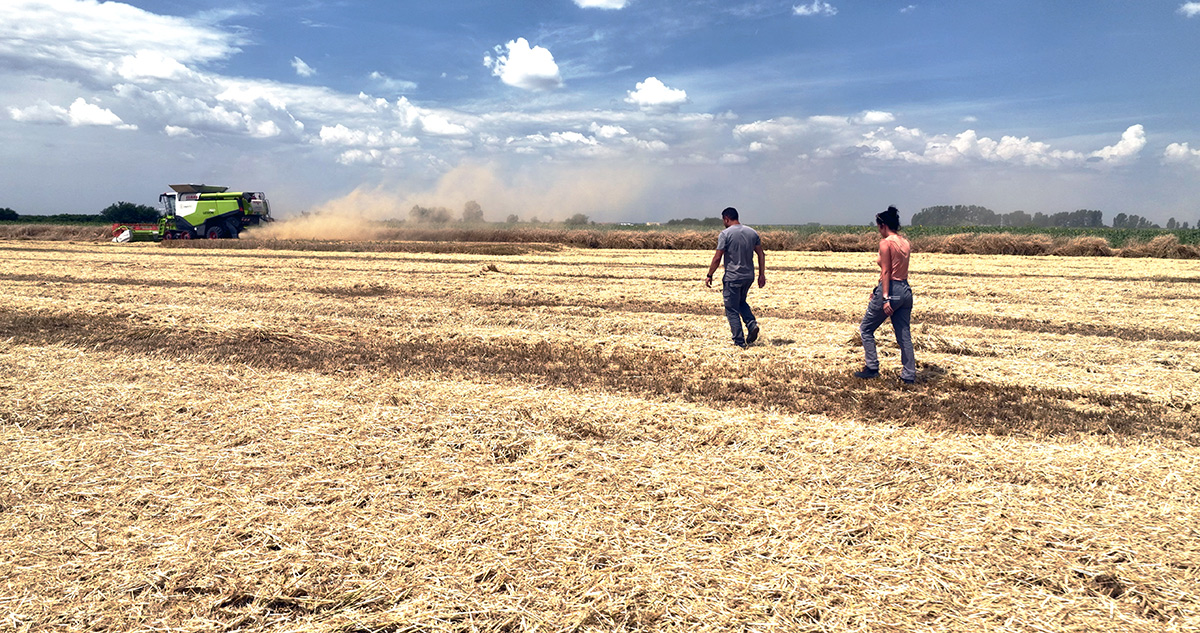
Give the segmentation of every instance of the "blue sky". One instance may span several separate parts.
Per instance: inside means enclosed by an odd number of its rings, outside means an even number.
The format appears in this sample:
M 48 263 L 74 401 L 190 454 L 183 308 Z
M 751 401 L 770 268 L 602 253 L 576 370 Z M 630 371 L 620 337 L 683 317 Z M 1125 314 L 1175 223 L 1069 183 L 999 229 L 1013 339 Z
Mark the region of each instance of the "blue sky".
M 6 0 L 0 8 L 1 204 L 22 213 L 95 212 L 117 199 L 152 204 L 170 182 L 199 182 L 268 191 L 279 216 L 320 209 L 401 218 L 414 203 L 460 209 L 468 199 L 480 202 L 487 218 L 563 218 L 581 211 L 602 222 L 712 216 L 732 204 L 752 223 L 865 223 L 889 203 L 901 207 L 903 218 L 930 204 L 981 204 L 999 211 L 1054 212 L 1088 208 L 1196 223 L 1200 218 L 1200 72 L 1200 2 L 1109 0 L 845 1 L 693 0 L 544 0 L 525 2 L 178 1 Z

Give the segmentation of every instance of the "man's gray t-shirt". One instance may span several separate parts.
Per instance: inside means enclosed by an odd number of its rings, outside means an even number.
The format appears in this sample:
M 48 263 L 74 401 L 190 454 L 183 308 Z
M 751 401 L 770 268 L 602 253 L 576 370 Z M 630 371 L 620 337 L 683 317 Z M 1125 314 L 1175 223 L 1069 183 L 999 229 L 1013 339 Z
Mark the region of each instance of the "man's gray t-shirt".
M 723 278 L 724 282 L 745 282 L 754 280 L 754 264 L 755 250 L 760 244 L 760 238 L 755 230 L 742 224 L 735 224 L 725 229 L 719 234 L 717 250 L 724 251 L 724 261 L 725 273 Z

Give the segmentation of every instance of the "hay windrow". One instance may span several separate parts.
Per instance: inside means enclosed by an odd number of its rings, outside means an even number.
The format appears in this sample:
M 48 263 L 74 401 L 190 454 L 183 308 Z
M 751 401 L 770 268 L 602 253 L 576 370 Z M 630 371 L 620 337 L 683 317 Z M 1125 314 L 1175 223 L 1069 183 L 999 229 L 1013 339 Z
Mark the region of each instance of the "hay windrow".
M 251 228 L 238 240 L 195 240 L 162 242 L 162 248 L 198 250 L 297 250 L 313 252 L 371 252 L 470 253 L 506 255 L 555 250 L 564 246 L 598 249 L 703 250 L 712 248 L 717 230 L 629 230 L 605 228 L 557 228 L 553 227 L 400 225 L 385 223 L 353 228 L 348 234 L 370 234 L 373 240 L 335 239 L 293 239 L 277 229 L 287 222 L 263 228 Z M 913 242 L 914 252 L 929 253 L 1034 256 L 1145 257 L 1187 259 L 1200 259 L 1200 245 L 1181 244 L 1176 233 L 1164 233 L 1142 243 L 1122 231 L 1074 236 L 1031 233 L 992 232 L 986 229 L 941 235 L 939 227 L 917 227 Z M 765 248 L 777 251 L 860 252 L 876 250 L 879 236 L 870 228 L 856 229 L 843 227 L 820 231 L 768 229 L 761 231 Z M 90 225 L 0 224 L 0 240 L 108 242 L 109 228 Z
M 912 268 L 920 303 L 914 332 L 924 382 L 912 388 L 850 379 L 862 353 L 850 340 L 874 276 L 871 254 L 769 252 L 770 284 L 750 294 L 764 327 L 762 342 L 743 352 L 729 346 L 718 293 L 702 286 L 706 252 L 572 249 L 514 254 L 191 249 L 21 242 L 0 246 L 0 610 L 12 630 L 338 631 L 595 630 L 1065 630 L 1182 631 L 1200 628 L 1200 459 L 1196 447 L 1200 342 L 1183 334 L 1200 329 L 1189 291 L 1198 276 L 1190 261 L 1167 259 L 921 255 Z M 879 332 L 888 376 L 898 363 L 889 332 Z M 1095 287 L 1107 293 L 1105 310 L 1096 308 Z

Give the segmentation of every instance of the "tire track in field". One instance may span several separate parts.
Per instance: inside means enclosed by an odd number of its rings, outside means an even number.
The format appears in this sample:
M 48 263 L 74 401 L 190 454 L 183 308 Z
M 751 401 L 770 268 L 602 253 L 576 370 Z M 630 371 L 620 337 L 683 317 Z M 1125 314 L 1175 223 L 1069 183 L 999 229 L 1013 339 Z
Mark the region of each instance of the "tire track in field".
M 526 308 L 537 307 L 564 308 L 587 308 L 630 313 L 705 315 L 720 315 L 722 308 L 718 301 L 704 303 L 673 301 L 624 300 L 618 303 L 593 300 L 580 296 L 560 297 L 549 292 L 492 296 L 464 293 L 448 296 L 442 291 L 423 291 L 412 288 L 398 288 L 385 283 L 370 285 L 365 291 L 354 287 L 328 286 L 292 289 L 353 300 L 364 297 L 390 297 L 429 300 L 441 305 L 460 304 L 482 307 Z M 1147 341 L 1182 342 L 1200 341 L 1200 331 L 1120 326 L 1085 321 L 1058 323 L 1045 320 L 989 314 L 971 314 L 924 311 L 914 310 L 914 325 L 922 324 L 1016 331 L 1043 334 L 1096 336 L 1136 342 Z M 60 283 L 87 286 L 121 287 L 210 288 L 212 283 L 129 277 L 82 278 L 38 273 L 0 274 L 0 281 Z M 835 323 L 857 324 L 861 313 L 829 310 L 805 310 L 763 307 L 759 311 L 759 317 Z M 263 284 L 239 283 L 238 289 L 264 294 L 281 289 Z
M 1141 328 L 1085 322 L 1058 323 L 1021 317 L 920 311 L 918 307 L 914 312 L 913 325 L 967 326 L 987 329 L 1010 330 L 1041 334 L 1080 335 L 1114 338 L 1130 341 L 1158 341 L 1179 342 L 1200 341 L 1200 331 Z M 702 303 L 671 301 L 623 300 L 619 302 L 593 300 L 575 295 L 565 298 L 548 293 L 513 293 L 500 296 L 484 296 L 461 293 L 449 298 L 443 293 L 405 289 L 401 295 L 443 303 L 460 303 L 480 307 L 528 308 L 532 307 L 573 308 L 588 308 L 619 312 L 700 315 L 720 315 L 723 308 L 718 300 Z M 756 310 L 759 318 L 775 318 L 857 325 L 862 312 L 851 313 L 831 310 L 807 310 L 763 307 Z
M 143 328 L 111 317 L 92 317 L 68 312 L 0 313 L 0 338 L 15 344 L 36 346 L 58 344 L 128 354 L 140 354 L 201 362 L 234 363 L 277 370 L 332 372 L 396 372 L 413 377 L 509 380 L 518 384 L 610 390 L 652 397 L 680 398 L 717 407 L 748 406 L 791 413 L 819 414 L 969 433 L 1052 435 L 1077 433 L 1162 436 L 1200 444 L 1200 426 L 1190 407 L 1177 410 L 1138 396 L 970 382 L 946 375 L 916 387 L 898 387 L 883 379 L 864 383 L 842 372 L 822 371 L 800 361 L 774 360 L 767 364 L 752 356 L 712 359 L 675 351 L 578 345 L 572 342 L 527 341 L 505 338 L 487 340 L 464 336 L 417 340 L 395 340 L 387 330 L 310 334 L 241 329 L 213 332 Z

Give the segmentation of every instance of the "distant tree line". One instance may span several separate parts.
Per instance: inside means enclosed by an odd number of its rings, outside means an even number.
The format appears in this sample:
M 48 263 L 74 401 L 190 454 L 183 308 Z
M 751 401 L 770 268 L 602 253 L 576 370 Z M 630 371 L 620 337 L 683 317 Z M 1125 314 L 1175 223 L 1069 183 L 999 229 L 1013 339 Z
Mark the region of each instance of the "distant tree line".
M 409 211 L 408 218 L 410 222 L 422 224 L 445 224 L 456 221 L 454 215 L 450 209 L 441 206 L 427 207 L 420 205 L 415 205 Z M 484 223 L 484 214 L 481 205 L 477 202 L 472 200 L 465 203 L 464 207 L 459 220 L 464 223 Z M 564 220 L 565 225 L 583 225 L 594 224 L 586 214 L 577 213 Z M 508 214 L 505 221 L 509 225 L 523 222 L 517 214 Z M 536 225 L 542 223 L 536 216 L 532 216 L 527 220 L 528 224 Z
M 672 219 L 666 222 L 666 226 L 702 226 L 706 227 L 713 226 L 723 226 L 723 222 L 721 217 L 710 217 L 701 219 L 692 218 Z
M 73 214 L 65 213 L 45 215 L 21 215 L 9 207 L 0 208 L 0 221 L 36 223 L 125 223 L 156 222 L 160 216 L 159 211 L 153 207 L 128 202 L 120 201 L 105 208 L 97 214 Z
M 1046 214 L 1039 212 L 1032 214 L 1020 210 L 1002 214 L 978 205 L 944 205 L 924 208 L 913 216 L 910 224 L 926 226 L 979 226 L 1095 228 L 1105 227 L 1102 210 L 1079 209 L 1075 211 Z M 1112 220 L 1112 228 L 1152 229 L 1161 227 L 1143 216 L 1119 213 Z M 1172 217 L 1167 224 L 1168 229 L 1189 229 L 1187 222 L 1179 223 Z

